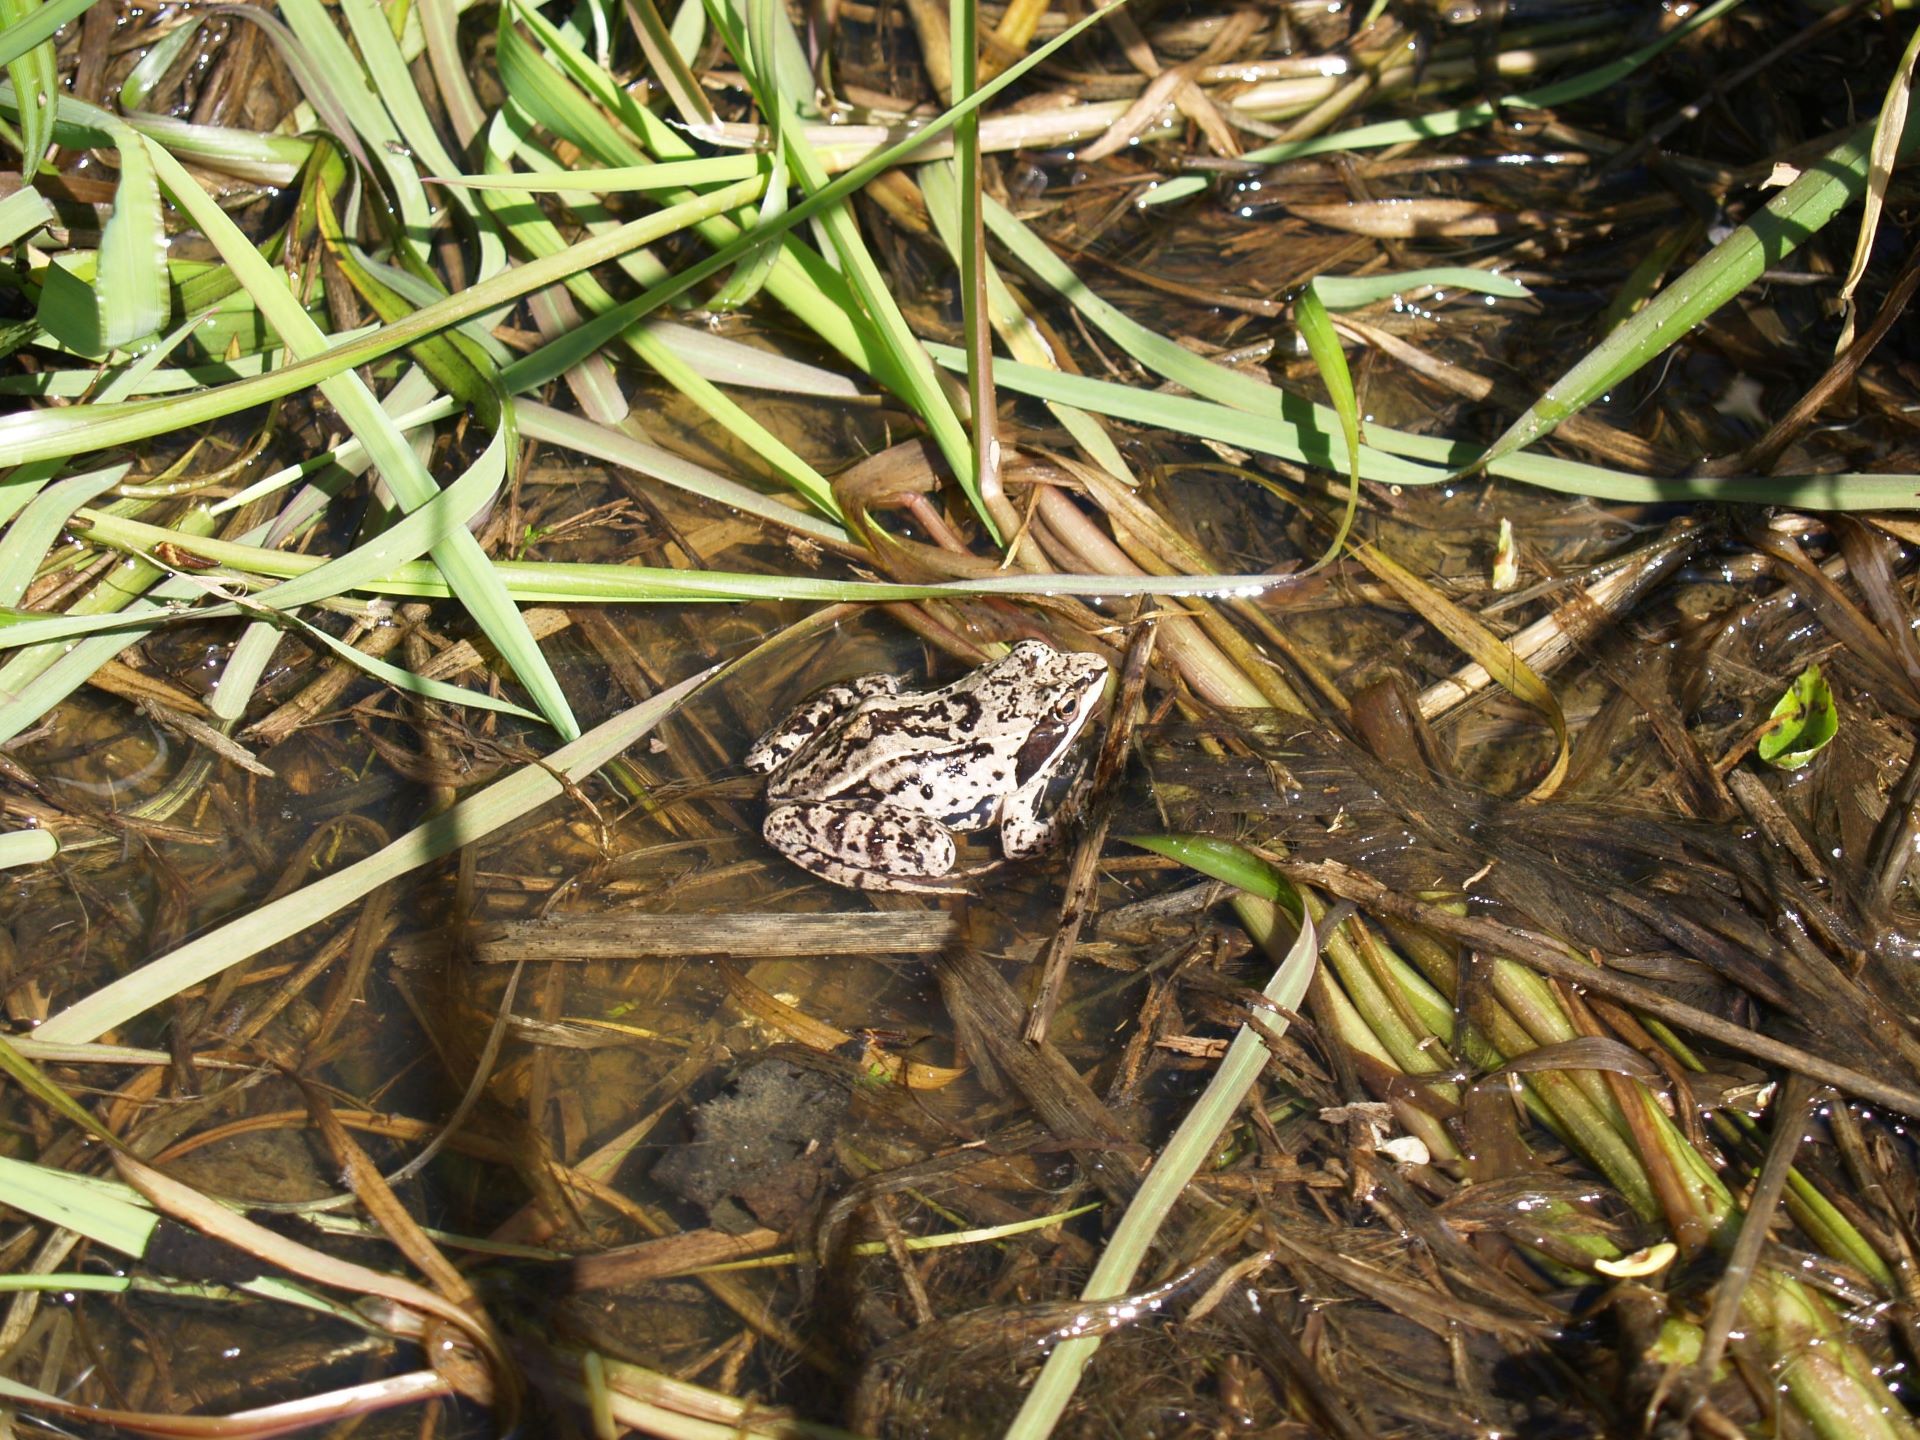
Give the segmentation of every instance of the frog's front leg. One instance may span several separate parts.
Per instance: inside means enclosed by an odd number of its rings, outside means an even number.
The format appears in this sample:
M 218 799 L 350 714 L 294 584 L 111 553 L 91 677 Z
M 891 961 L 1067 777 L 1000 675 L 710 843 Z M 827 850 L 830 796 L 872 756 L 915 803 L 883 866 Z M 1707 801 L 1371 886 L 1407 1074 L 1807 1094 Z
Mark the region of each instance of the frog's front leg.
M 1012 861 L 1050 852 L 1061 844 L 1072 822 L 1079 816 L 1091 785 L 1091 754 L 1083 753 L 1063 770 L 1036 776 L 1010 794 L 1002 804 L 999 833 L 1003 855 Z M 1049 804 L 1049 796 L 1058 796 L 1057 802 Z
M 769 809 L 762 830 L 767 842 L 802 868 L 836 884 L 854 888 L 935 893 L 962 893 L 962 886 L 943 882 L 956 863 L 957 851 L 952 833 L 938 822 L 913 812 L 866 801 L 816 801 L 776 804 Z

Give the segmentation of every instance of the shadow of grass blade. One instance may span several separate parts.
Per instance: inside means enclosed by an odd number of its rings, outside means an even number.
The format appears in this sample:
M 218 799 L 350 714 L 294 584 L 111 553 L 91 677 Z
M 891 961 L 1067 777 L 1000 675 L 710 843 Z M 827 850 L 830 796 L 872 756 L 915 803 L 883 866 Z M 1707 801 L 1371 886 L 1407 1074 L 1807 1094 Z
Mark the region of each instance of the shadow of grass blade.
M 566 784 L 578 784 L 672 713 L 713 674 L 711 670 L 687 679 L 606 722 L 537 763 L 523 767 L 457 804 L 370 856 L 208 932 L 78 1001 L 39 1027 L 36 1038 L 67 1042 L 89 1041 L 340 910 L 379 887 L 481 839 L 564 792 Z

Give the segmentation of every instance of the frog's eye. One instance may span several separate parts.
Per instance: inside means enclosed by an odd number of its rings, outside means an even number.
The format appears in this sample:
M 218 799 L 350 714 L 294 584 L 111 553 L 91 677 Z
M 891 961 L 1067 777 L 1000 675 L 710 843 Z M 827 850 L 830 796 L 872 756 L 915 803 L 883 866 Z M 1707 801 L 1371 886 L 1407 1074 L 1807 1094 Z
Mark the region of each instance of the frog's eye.
M 1053 708 L 1055 716 L 1062 720 L 1068 720 L 1074 717 L 1078 711 L 1079 705 L 1078 698 L 1070 694 L 1066 694 L 1056 699 Z

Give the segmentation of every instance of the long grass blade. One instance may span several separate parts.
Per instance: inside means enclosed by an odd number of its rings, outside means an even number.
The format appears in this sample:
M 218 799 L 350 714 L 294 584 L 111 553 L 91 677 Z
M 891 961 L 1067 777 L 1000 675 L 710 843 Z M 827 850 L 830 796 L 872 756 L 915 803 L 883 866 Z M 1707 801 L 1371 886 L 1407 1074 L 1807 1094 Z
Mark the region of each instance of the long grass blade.
M 1356 514 L 1359 494 L 1361 442 L 1360 418 L 1356 394 L 1340 340 L 1314 280 L 1298 295 L 1294 307 L 1296 326 L 1321 377 L 1339 421 L 1348 456 L 1348 489 L 1345 513 L 1318 565 L 1324 566 L 1340 555 Z
M 0 247 L 12 247 L 55 220 L 55 214 L 51 206 L 39 192 L 29 186 L 17 190 L 0 200 Z
M 1474 463 L 1481 469 L 1540 440 L 1564 420 L 1642 368 L 1831 221 L 1866 190 L 1873 131 L 1865 125 L 1807 169 L 1751 219 L 1741 225 L 1659 294 L 1651 303 L 1613 330 L 1545 391 Z M 1909 156 L 1920 141 L 1920 127 L 1907 125 L 1898 153 Z
M 1243 1024 L 1238 1030 L 1203 1093 L 1164 1147 L 1106 1245 L 1081 1294 L 1090 1304 L 1125 1297 L 1159 1230 L 1265 1067 L 1270 1054 L 1263 1036 Z M 1005 1432 L 1006 1440 L 1046 1440 L 1071 1399 L 1084 1368 L 1103 1340 L 1097 1332 L 1062 1339 L 1054 1348 L 1016 1418 Z M 1299 1009 L 1317 968 L 1317 939 L 1312 922 L 1303 916 L 1295 939 L 1262 994 L 1276 1008 L 1261 1015 L 1263 1031 L 1285 1031 L 1285 1013 Z M 1191 863 L 1206 856 L 1180 848 L 1178 837 L 1169 837 L 1172 847 L 1167 853 Z M 1223 847 L 1209 841 L 1204 847 L 1208 854 Z
M 965 114 L 970 114 L 1128 0 L 1112 0 L 1109 5 L 1093 11 L 906 138 L 865 158 L 824 188 L 799 200 L 777 222 L 731 239 L 704 260 L 686 267 L 667 280 L 517 363 L 504 378 L 515 388 L 534 388 L 558 376 L 585 355 L 592 353 L 627 325 L 675 299 L 732 264 L 756 246 L 770 242 L 825 207 L 857 191 L 879 173 L 901 163 L 945 133 Z M 769 286 L 777 286 L 780 273 L 777 269 Z
M 433 547 L 435 561 L 466 608 L 563 738 L 577 737 L 578 729 L 558 682 L 516 607 L 500 586 L 476 540 L 463 528 L 456 528 Z M 312 357 L 326 351 L 326 340 L 274 270 L 195 181 L 164 150 L 145 141 L 166 191 L 218 248 L 294 353 Z M 322 381 L 321 388 L 373 458 L 403 506 L 417 510 L 441 493 L 408 441 L 357 374 L 350 371 Z M 494 456 L 503 475 L 513 441 L 510 416 L 503 414 L 487 454 Z
M 159 331 L 168 323 L 170 302 L 166 266 L 167 246 L 159 192 L 147 145 L 129 126 L 115 126 L 120 168 L 112 213 L 102 233 L 96 285 L 101 349 L 127 348 Z
M 133 1201 L 127 1188 L 11 1158 L 0 1157 L 0 1203 L 61 1229 L 68 1230 L 125 1255 L 140 1257 L 160 1219 L 152 1210 Z
M 1859 232 L 1852 260 L 1840 291 L 1840 299 L 1848 305 L 1847 318 L 1835 347 L 1836 353 L 1846 349 L 1852 338 L 1853 322 L 1852 297 L 1865 273 L 1872 249 L 1892 172 L 1900 152 L 1910 106 L 1916 61 L 1920 61 L 1920 26 L 1915 27 L 1889 86 L 1876 124 Z
M 1273 412 L 1261 415 L 1210 402 L 1001 360 L 995 361 L 996 381 L 1003 388 L 1044 400 L 1058 401 L 1123 421 L 1158 426 L 1315 467 L 1345 471 L 1344 440 L 1320 427 L 1305 401 L 1274 392 Z M 1512 454 L 1487 465 L 1490 473 L 1560 492 L 1625 503 L 1660 503 L 1700 499 L 1789 505 L 1818 510 L 1920 509 L 1920 475 L 1847 473 L 1732 478 L 1650 477 L 1547 456 Z M 1409 436 L 1370 425 L 1373 444 L 1361 448 L 1361 477 L 1389 484 L 1421 485 L 1446 483 L 1477 454 L 1465 443 Z M 930 346 L 936 359 L 956 370 L 964 366 L 964 354 L 954 347 Z M 1382 448 L 1389 439 L 1438 463 L 1416 463 Z

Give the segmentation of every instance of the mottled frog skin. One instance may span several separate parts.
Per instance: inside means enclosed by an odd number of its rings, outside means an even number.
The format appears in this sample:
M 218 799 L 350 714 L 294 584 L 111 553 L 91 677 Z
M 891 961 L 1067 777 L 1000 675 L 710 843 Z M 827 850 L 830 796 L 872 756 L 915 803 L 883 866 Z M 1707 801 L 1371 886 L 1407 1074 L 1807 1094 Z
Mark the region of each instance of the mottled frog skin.
M 744 763 L 767 776 L 765 838 L 794 863 L 831 882 L 855 888 L 950 893 L 963 889 L 954 881 L 984 872 L 991 864 L 956 875 L 956 835 L 998 827 L 1003 856 L 1010 860 L 1040 854 L 1058 844 L 1077 807 L 1078 792 L 1049 807 L 1049 787 L 1070 768 L 1069 753 L 1099 707 L 1110 667 L 1097 655 L 1061 652 L 1040 641 L 1025 640 L 998 659 L 935 691 L 901 693 L 896 678 L 878 673 L 829 687 L 811 696 L 749 750 Z

